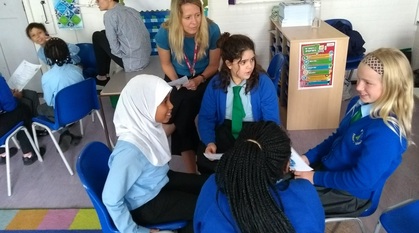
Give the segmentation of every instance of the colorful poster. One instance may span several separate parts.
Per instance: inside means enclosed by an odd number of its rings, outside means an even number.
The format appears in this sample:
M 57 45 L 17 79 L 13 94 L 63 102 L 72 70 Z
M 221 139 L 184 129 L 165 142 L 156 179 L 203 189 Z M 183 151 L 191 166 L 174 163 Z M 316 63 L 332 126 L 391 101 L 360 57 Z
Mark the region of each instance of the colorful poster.
M 336 41 L 326 41 L 328 42 L 304 43 L 300 44 L 300 50 L 299 85 L 298 89 L 317 88 L 333 87 L 333 74 L 334 60 Z
M 82 29 L 83 27 L 83 22 L 81 17 L 80 8 L 78 5 L 78 0 L 54 0 L 54 7 L 57 20 L 58 24 L 58 28 L 63 29 Z

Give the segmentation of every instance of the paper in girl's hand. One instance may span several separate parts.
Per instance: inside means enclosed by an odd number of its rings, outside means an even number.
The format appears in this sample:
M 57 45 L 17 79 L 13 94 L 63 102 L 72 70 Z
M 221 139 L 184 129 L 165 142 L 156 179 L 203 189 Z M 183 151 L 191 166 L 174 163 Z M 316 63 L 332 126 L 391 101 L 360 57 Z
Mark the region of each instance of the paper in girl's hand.
M 291 147 L 291 151 L 290 166 L 290 170 L 297 171 L 309 171 L 314 170 L 309 166 L 307 165 L 301 157 L 295 150 L 295 149 Z
M 221 153 L 216 154 L 204 153 L 204 156 L 210 160 L 212 161 L 216 160 L 220 160 L 223 154 Z

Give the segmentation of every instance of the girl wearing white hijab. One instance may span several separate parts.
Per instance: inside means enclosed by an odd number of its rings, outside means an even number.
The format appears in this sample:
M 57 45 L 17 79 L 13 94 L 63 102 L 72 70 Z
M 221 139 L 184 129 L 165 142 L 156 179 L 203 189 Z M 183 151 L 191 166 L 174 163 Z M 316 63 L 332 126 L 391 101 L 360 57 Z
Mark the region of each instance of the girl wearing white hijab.
M 168 163 L 171 158 L 168 142 L 162 124 L 169 121 L 173 106 L 170 101 L 170 92 L 172 88 L 161 78 L 151 75 L 138 75 L 130 80 L 122 91 L 115 110 L 114 121 L 118 141 L 108 162 L 110 169 L 102 195 L 103 201 L 119 232 L 154 232 L 156 231 L 142 226 L 146 225 L 179 220 L 190 220 L 190 224 L 178 232 L 192 232 L 192 220 L 197 199 L 201 188 L 207 177 L 170 171 Z

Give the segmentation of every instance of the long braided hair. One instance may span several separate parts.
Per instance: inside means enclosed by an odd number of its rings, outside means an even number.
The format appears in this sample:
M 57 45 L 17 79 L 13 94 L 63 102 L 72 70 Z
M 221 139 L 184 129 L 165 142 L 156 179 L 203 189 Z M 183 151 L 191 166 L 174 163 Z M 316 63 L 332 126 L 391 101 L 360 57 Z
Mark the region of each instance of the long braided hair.
M 226 195 L 231 210 L 238 227 L 242 233 L 255 232 L 260 232 L 291 233 L 295 231 L 290 222 L 285 215 L 281 208 L 280 199 L 279 195 L 275 186 L 277 182 L 283 178 L 291 153 L 290 139 L 284 130 L 273 122 L 256 122 L 254 123 L 249 123 L 241 132 L 233 148 L 228 151 L 223 155 L 216 168 L 215 179 L 220 191 Z
M 56 64 L 59 66 L 61 66 L 65 64 L 71 64 L 72 62 L 69 51 L 68 46 L 65 41 L 57 37 L 51 37 L 45 44 L 44 51 L 47 62 L 49 66 Z

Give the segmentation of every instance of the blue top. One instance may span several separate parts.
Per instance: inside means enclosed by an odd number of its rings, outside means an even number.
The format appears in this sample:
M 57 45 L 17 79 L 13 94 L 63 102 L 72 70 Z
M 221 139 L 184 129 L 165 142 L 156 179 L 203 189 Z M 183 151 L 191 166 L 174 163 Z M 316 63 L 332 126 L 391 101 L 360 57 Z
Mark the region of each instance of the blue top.
M 80 63 L 81 61 L 80 57 L 78 55 L 80 48 L 76 45 L 68 43 L 67 44 L 71 59 L 72 59 L 72 63 L 76 65 Z M 43 62 L 48 65 L 46 57 L 44 51 L 44 47 L 40 47 L 37 52 L 38 58 Z
M 6 81 L 3 76 L 0 75 L 0 114 L 5 112 L 9 112 L 12 111 L 16 108 L 17 104 L 17 102 L 12 93 Z
M 324 211 L 317 193 L 315 189 L 311 183 L 303 178 L 290 181 L 287 189 L 280 188 L 280 184 L 277 185 L 279 194 L 283 208 L 285 214 L 293 226 L 297 233 L 323 233 L 325 230 L 325 218 Z M 233 217 L 226 197 L 223 193 L 219 191 L 215 181 L 215 176 L 213 173 L 202 188 L 197 203 L 194 216 L 194 233 L 218 233 L 229 232 L 227 233 L 237 232 L 238 227 Z
M 197 74 L 202 73 L 206 68 L 209 64 L 209 51 L 217 48 L 216 42 L 220 37 L 221 34 L 218 25 L 213 22 L 209 24 L 209 46 L 206 51 L 206 56 L 196 62 L 195 67 L 194 67 Z M 171 50 L 168 37 L 168 30 L 162 27 L 161 27 L 155 36 L 157 46 L 165 50 Z M 184 37 L 184 51 L 190 63 L 192 64 L 194 56 L 195 42 L 194 37 Z M 181 65 L 177 62 L 176 57 L 172 54 L 171 59 L 172 63 L 175 70 L 178 75 L 187 76 L 191 76 L 190 71 L 184 60 Z
M 321 162 L 324 166 L 324 171 L 315 171 L 313 180 L 315 185 L 346 191 L 359 198 L 365 199 L 369 199 L 373 191 L 383 186 L 388 177 L 391 175 L 401 162 L 403 154 L 407 148 L 407 140 L 399 136 L 388 127 L 381 118 L 373 119 L 368 115 L 363 117 L 354 123 L 350 124 L 353 112 L 349 110 L 357 103 L 359 97 L 355 97 L 350 102 L 347 109 L 347 114 L 342 120 L 337 130 L 324 141 L 317 146 L 306 153 L 307 157 L 311 163 Z
M 201 140 L 205 145 L 212 142 L 215 142 L 215 131 L 216 127 L 222 124 L 226 118 L 226 105 L 227 93 L 222 89 L 217 87 L 220 78 L 218 74 L 211 79 L 204 94 L 198 118 L 198 129 Z M 266 74 L 260 73 L 259 76 L 259 83 L 250 91 L 251 99 L 251 105 L 254 121 L 271 121 L 275 122 L 279 125 L 281 123 L 279 117 L 279 112 L 278 99 L 275 88 L 270 78 Z
M 61 66 L 54 64 L 50 70 L 45 73 L 42 77 L 42 86 L 44 97 L 46 104 L 50 106 L 55 107 L 55 97 L 60 90 L 66 87 L 79 82 L 83 81 L 84 79 L 81 68 L 75 65 L 71 64 L 65 64 Z
M 110 170 L 103 190 L 102 197 L 104 203 L 119 232 L 130 232 L 149 233 L 150 229 L 137 225 L 133 220 L 129 211 L 136 209 L 154 198 L 169 181 L 167 174 L 169 170 L 168 163 L 160 167 L 152 165 L 138 148 L 129 142 L 118 140 L 116 145 L 109 159 L 109 163 Z

